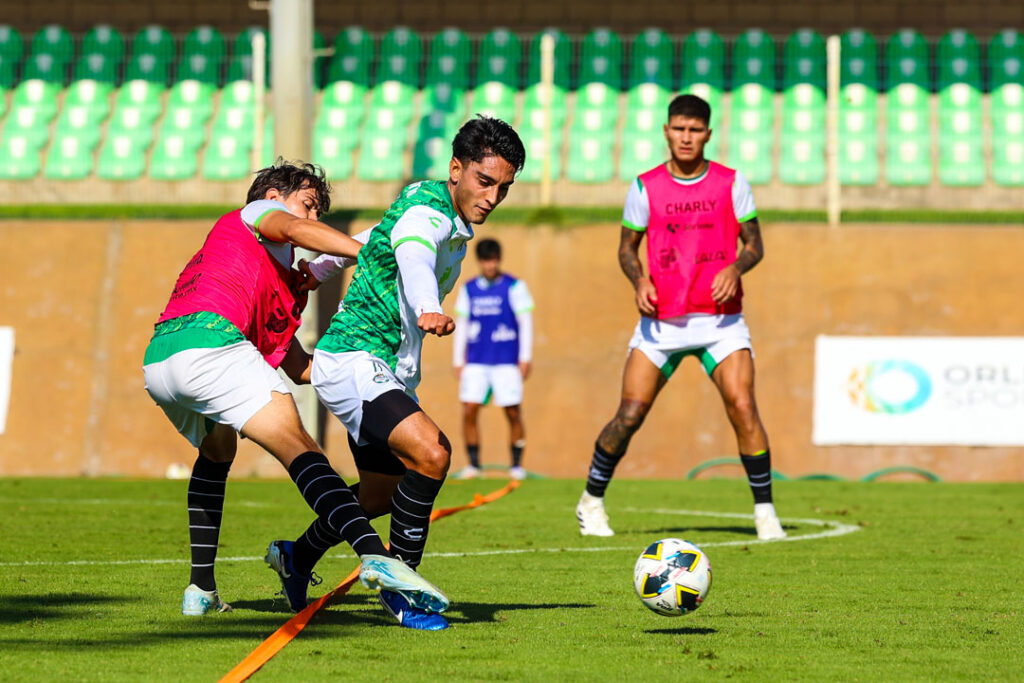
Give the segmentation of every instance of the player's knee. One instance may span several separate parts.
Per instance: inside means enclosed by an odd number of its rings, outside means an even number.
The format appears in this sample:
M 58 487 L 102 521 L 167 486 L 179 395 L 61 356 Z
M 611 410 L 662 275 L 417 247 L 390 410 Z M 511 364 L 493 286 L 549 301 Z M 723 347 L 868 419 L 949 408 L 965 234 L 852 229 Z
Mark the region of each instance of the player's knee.
M 756 404 L 752 395 L 748 393 L 738 393 L 727 396 L 726 401 L 726 406 L 729 413 L 733 417 L 734 421 L 745 423 L 755 421 L 757 417 Z
M 521 412 L 519 406 L 509 406 L 505 408 L 505 412 L 508 419 L 513 422 L 519 421 L 521 418 Z
M 451 461 L 451 447 L 450 443 L 443 433 L 439 433 L 439 437 L 436 443 L 426 444 L 421 448 L 417 458 L 416 467 L 421 473 L 432 478 L 439 479 L 446 477 Z
M 623 427 L 631 433 L 636 431 L 643 423 L 646 417 L 648 410 L 647 406 L 636 404 L 623 404 L 619 409 L 616 419 Z

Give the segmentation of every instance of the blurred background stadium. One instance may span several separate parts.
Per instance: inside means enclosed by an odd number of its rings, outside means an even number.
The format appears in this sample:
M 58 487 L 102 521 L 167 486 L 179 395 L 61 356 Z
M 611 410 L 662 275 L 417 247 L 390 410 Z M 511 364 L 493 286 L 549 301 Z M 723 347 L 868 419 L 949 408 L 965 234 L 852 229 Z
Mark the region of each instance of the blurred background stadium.
M 835 179 L 846 211 L 889 210 L 885 217 L 920 218 L 929 211 L 988 212 L 989 221 L 1018 221 L 1024 201 L 1024 4 L 996 0 L 967 4 L 943 0 L 913 2 L 670 3 L 514 1 L 470 6 L 428 1 L 383 0 L 373 3 L 315 3 L 308 157 L 329 171 L 338 208 L 371 209 L 385 207 L 404 183 L 445 176 L 453 133 L 473 113 L 489 113 L 514 123 L 528 146 L 528 161 L 507 205 L 531 208 L 546 202 L 542 179 L 547 159 L 555 206 L 608 208 L 607 219 L 582 228 L 484 227 L 506 242 L 509 269 L 528 280 L 538 299 L 538 372 L 527 393 L 531 467 L 546 474 L 580 477 L 600 419 L 613 408 L 622 352 L 635 314 L 613 258 L 626 183 L 665 156 L 661 129 L 668 101 L 676 92 L 696 92 L 713 105 L 711 158 L 742 170 L 752 182 L 759 208 L 824 217 L 829 191 L 829 130 L 834 130 Z M 67 220 L 91 205 L 148 207 L 165 204 L 230 207 L 241 202 L 253 170 L 276 156 L 272 39 L 264 65 L 254 64 L 253 36 L 270 37 L 267 2 L 57 2 L 3 4 L 0 29 L 0 200 L 8 217 L 0 229 L 5 290 L 0 294 L 0 325 L 16 329 L 6 430 L 0 433 L 0 474 L 163 474 L 169 463 L 191 461 L 188 451 L 143 393 L 138 367 L 153 322 L 180 267 L 197 247 L 210 221 Z M 1020 227 L 950 226 L 935 216 L 927 226 L 766 222 L 768 259 L 750 278 L 748 313 L 756 336 L 763 408 L 780 471 L 860 476 L 890 466 L 915 466 L 955 479 L 1024 479 L 1020 444 L 990 445 L 977 460 L 973 444 L 828 447 L 810 444 L 816 334 L 992 336 L 1019 334 L 1020 255 L 1024 250 Z M 655 464 L 623 463 L 626 476 L 681 476 L 699 463 L 734 450 L 708 387 L 691 367 L 636 442 L 656 454 Z M 425 402 L 449 432 L 456 432 L 457 407 L 444 344 L 428 345 Z M 839 36 L 834 124 L 829 127 L 827 36 Z M 542 35 L 553 37 L 554 69 L 550 96 L 540 82 Z M 327 447 L 342 470 L 349 460 L 336 426 L 326 425 Z M 251 473 L 279 474 L 273 464 L 255 454 Z M 1024 395 L 1011 390 L 1011 419 L 1021 418 Z M 338 226 L 358 230 L 372 224 L 349 214 Z M 261 70 L 268 80 L 264 99 L 252 79 Z M 50 220 L 29 220 L 41 206 L 51 207 Z

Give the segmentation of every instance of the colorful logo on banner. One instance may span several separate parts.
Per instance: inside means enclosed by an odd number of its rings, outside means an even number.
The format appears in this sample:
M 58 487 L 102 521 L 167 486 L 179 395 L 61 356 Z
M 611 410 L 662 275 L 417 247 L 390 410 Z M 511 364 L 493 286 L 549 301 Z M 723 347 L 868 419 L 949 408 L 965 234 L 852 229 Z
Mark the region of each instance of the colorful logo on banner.
M 920 366 L 905 360 L 885 360 L 872 362 L 854 369 L 848 378 L 847 388 L 850 399 L 856 406 L 873 413 L 900 414 L 912 412 L 926 403 L 932 393 L 932 382 L 926 371 Z

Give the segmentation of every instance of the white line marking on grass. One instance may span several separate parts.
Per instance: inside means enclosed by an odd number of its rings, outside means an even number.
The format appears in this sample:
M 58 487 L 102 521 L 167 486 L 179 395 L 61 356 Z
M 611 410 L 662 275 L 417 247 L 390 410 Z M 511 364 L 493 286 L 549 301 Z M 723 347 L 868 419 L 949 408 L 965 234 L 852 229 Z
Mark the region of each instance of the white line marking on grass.
M 0 504 L 17 504 L 21 505 L 30 504 L 61 505 L 126 505 L 149 506 L 181 506 L 185 504 L 185 500 L 169 501 L 146 499 L 114 499 L 80 498 L 65 499 L 57 498 L 6 498 L 0 497 Z M 229 504 L 233 506 L 263 508 L 275 506 L 271 504 L 254 501 L 233 501 Z
M 822 528 L 822 531 L 799 535 L 790 535 L 785 539 L 773 541 L 764 541 L 754 538 L 729 541 L 713 541 L 698 543 L 701 548 L 739 546 L 802 541 L 842 536 L 861 530 L 858 526 L 833 521 L 808 518 L 780 518 L 782 522 L 799 523 Z M 617 546 L 533 548 L 510 549 L 458 552 L 426 552 L 425 557 L 446 558 L 479 557 L 509 555 L 576 552 L 616 552 L 636 549 L 635 545 Z M 175 559 L 89 560 L 0 562 L 0 567 L 70 566 L 100 566 L 186 564 L 189 558 L 182 557 Z M 752 514 L 670 509 L 654 509 L 624 508 L 624 511 L 673 515 L 714 517 L 752 520 Z M 264 556 L 217 557 L 217 563 L 262 561 Z M 334 554 L 327 557 L 331 559 L 356 559 L 351 555 Z

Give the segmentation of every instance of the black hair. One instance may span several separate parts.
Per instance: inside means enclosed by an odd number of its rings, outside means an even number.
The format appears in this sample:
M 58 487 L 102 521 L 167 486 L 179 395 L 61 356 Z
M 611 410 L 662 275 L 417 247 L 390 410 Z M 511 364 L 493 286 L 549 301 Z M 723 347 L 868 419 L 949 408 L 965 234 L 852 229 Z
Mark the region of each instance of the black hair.
M 276 189 L 286 196 L 306 188 L 313 188 L 316 194 L 318 215 L 322 216 L 329 211 L 331 202 L 330 196 L 331 188 L 323 168 L 312 163 L 300 162 L 288 162 L 279 156 L 272 165 L 259 170 L 248 191 L 246 203 L 263 199 L 269 190 Z
M 710 105 L 703 99 L 698 96 L 691 94 L 683 94 L 674 98 L 669 105 L 668 110 L 668 118 L 670 119 L 675 116 L 681 116 L 700 119 L 709 126 L 711 113 Z
M 497 240 L 490 238 L 485 238 L 478 242 L 476 249 L 476 255 L 478 260 L 489 260 L 501 258 L 501 245 Z
M 524 167 L 526 154 L 524 146 L 518 134 L 509 124 L 499 119 L 479 114 L 475 118 L 468 121 L 461 127 L 452 142 L 453 157 L 463 162 L 481 162 L 486 156 L 495 155 L 501 157 L 511 165 L 517 173 Z

